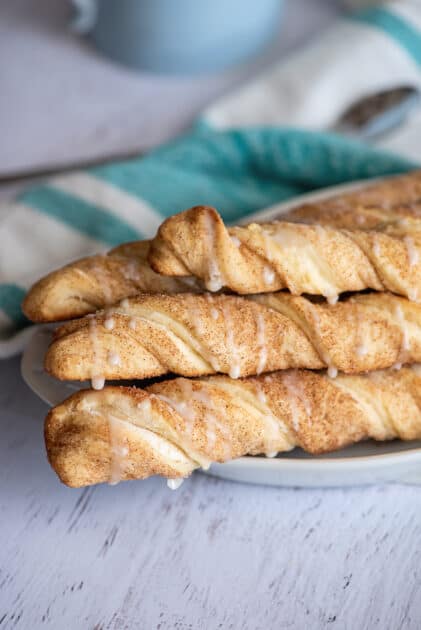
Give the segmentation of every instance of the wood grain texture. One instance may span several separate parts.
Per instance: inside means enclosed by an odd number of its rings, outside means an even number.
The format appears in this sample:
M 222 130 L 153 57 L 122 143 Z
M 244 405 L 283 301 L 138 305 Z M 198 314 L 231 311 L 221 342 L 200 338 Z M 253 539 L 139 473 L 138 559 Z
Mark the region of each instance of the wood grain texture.
M 40 423 L 46 408 L 21 384 L 17 360 L 0 363 L 1 466 L 0 499 L 0 629 L 85 628 L 100 630 L 139 629 L 157 630 L 270 629 L 418 629 L 421 625 L 421 546 L 421 488 L 397 485 L 341 490 L 289 490 L 234 484 L 196 475 L 173 493 L 158 479 L 74 491 L 59 485 L 44 456 Z

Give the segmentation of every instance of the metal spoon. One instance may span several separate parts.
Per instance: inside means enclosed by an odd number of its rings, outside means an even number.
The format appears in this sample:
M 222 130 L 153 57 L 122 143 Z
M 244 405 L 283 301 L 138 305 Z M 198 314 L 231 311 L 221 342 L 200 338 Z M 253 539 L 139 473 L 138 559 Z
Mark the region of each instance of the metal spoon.
M 420 103 L 420 91 L 412 86 L 403 86 L 375 93 L 362 98 L 345 110 L 331 130 L 337 133 L 354 136 L 366 140 L 373 140 L 395 128 L 403 124 L 409 115 Z

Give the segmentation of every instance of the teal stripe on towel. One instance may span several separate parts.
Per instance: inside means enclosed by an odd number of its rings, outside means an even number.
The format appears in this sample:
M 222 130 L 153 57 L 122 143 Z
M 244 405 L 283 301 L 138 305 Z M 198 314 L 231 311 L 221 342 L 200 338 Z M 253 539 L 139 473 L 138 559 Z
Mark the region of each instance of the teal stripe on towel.
M 21 304 L 25 295 L 25 290 L 18 286 L 13 284 L 0 284 L 0 309 L 4 311 L 7 316 L 12 320 L 14 327 L 21 327 L 29 323 L 21 309 Z
M 372 7 L 348 16 L 352 19 L 365 23 L 382 30 L 395 39 L 410 55 L 420 66 L 421 64 L 421 33 L 402 18 L 396 14 L 384 8 L 376 7 Z
M 362 178 L 404 171 L 414 166 L 410 161 L 368 147 L 358 142 L 326 133 L 269 127 L 243 130 L 213 131 L 202 129 L 152 152 L 149 156 L 115 164 L 106 165 L 90 170 L 92 174 L 131 194 L 147 201 L 163 215 L 168 216 L 194 205 L 202 204 L 215 205 L 227 221 L 234 221 L 250 213 L 308 190 Z
M 43 213 L 53 217 L 76 230 L 94 239 L 111 246 L 117 245 L 123 242 L 139 239 L 142 235 L 123 219 L 108 212 L 77 197 L 48 186 L 38 186 L 23 195 L 21 201 Z

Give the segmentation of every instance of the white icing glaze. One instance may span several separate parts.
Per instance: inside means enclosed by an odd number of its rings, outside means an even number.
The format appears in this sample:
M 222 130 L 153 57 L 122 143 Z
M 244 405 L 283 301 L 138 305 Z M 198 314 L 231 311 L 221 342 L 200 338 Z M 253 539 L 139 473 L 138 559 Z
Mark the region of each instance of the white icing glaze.
M 184 419 L 186 424 L 185 432 L 189 440 L 192 437 L 194 425 L 197 419 L 194 406 L 194 402 L 199 403 L 202 407 L 202 414 L 200 417 L 200 423 L 205 429 L 208 448 L 213 448 L 217 437 L 216 432 L 217 428 L 223 439 L 224 459 L 231 459 L 231 453 L 232 435 L 229 428 L 222 422 L 217 419 L 218 411 L 215 406 L 212 396 L 207 392 L 205 383 L 201 384 L 200 388 L 194 389 L 193 382 L 187 379 L 179 380 L 181 390 L 179 394 L 183 400 L 179 400 L 158 394 L 159 398 L 171 406 Z M 211 463 L 204 461 L 201 463 L 202 468 Z
M 105 381 L 104 377 L 101 375 L 99 367 L 100 358 L 99 354 L 100 350 L 97 332 L 97 323 L 96 319 L 93 315 L 89 317 L 89 338 L 91 343 L 93 364 L 92 367 L 91 382 L 92 388 L 96 390 L 100 390 L 104 388 Z
M 104 327 L 108 330 L 110 331 L 113 330 L 115 324 L 114 320 L 111 316 L 107 316 L 105 320 L 104 321 Z
M 176 490 L 181 486 L 184 481 L 184 479 L 182 478 L 173 478 L 175 479 L 168 478 L 167 480 L 167 484 L 168 488 L 172 490 Z
M 146 398 L 145 399 L 137 404 L 137 408 L 143 413 L 146 415 L 150 415 L 152 410 L 150 398 Z
M 219 313 L 217 309 L 216 308 L 212 308 L 211 311 L 211 315 L 214 320 L 217 320 L 219 316 Z
M 396 362 L 398 363 L 393 364 L 392 369 L 397 370 L 399 371 L 402 367 L 402 363 Z
M 133 316 L 129 321 L 129 327 L 131 330 L 135 330 L 137 325 L 136 319 Z
M 198 287 L 198 282 L 196 278 L 187 276 L 188 277 L 181 277 L 177 279 L 181 284 L 193 289 L 197 289 Z
M 264 255 L 268 262 L 271 262 L 273 258 L 271 248 L 271 242 L 273 238 L 273 235 L 269 233 L 262 227 L 258 226 L 263 242 Z
M 296 374 L 293 372 L 288 372 L 283 375 L 283 383 L 286 388 L 289 407 L 291 412 L 293 430 L 298 431 L 300 428 L 300 417 L 301 413 L 297 401 L 304 399 L 302 389 L 299 384 L 297 378 Z
M 130 281 L 137 286 L 142 285 L 144 278 L 143 274 L 140 272 L 139 265 L 138 261 L 132 258 L 125 258 L 121 257 L 121 261 L 122 263 L 120 267 L 121 272 L 125 279 Z
M 267 457 L 274 457 L 278 451 L 273 451 L 274 445 L 279 445 L 279 443 L 282 439 L 282 434 L 280 424 L 277 418 L 275 417 L 267 403 L 267 397 L 260 384 L 256 382 L 256 397 L 262 408 L 260 409 L 265 425 L 264 437 L 265 449 L 265 453 Z
M 204 219 L 206 231 L 208 258 L 208 278 L 205 284 L 207 289 L 212 292 L 219 291 L 224 285 L 224 278 L 218 263 L 216 252 L 216 239 L 215 226 L 210 215 L 206 213 Z
M 199 389 L 194 390 L 190 381 L 185 381 L 184 396 L 189 396 L 191 400 L 196 401 L 203 406 L 205 412 L 203 418 L 205 426 L 208 445 L 210 448 L 216 441 L 216 428 L 222 436 L 223 441 L 224 455 L 224 459 L 230 459 L 232 454 L 232 434 L 229 428 L 222 422 L 218 420 L 219 411 L 216 407 L 213 397 L 209 394 L 204 383 Z
M 325 296 L 327 300 L 330 305 L 334 305 L 338 302 L 338 298 L 339 298 L 338 294 L 331 294 Z
M 378 235 L 376 234 L 374 234 L 373 239 L 373 248 L 372 246 L 373 254 L 376 256 L 380 256 L 381 254 L 381 246 Z
M 263 241 L 264 256 L 269 263 L 272 262 L 273 258 L 271 247 L 271 242 L 273 239 L 273 235 L 267 234 L 265 230 L 261 229 L 260 231 Z M 271 285 L 274 283 L 276 275 L 275 270 L 270 267 L 271 266 L 266 265 L 263 269 L 262 276 L 263 274 L 263 280 L 267 285 Z
M 121 361 L 120 357 L 117 353 L 111 352 L 109 352 L 107 357 L 109 365 L 112 366 L 116 366 L 120 365 Z
M 231 235 L 230 238 L 233 243 L 236 247 L 240 247 L 241 246 L 241 242 L 235 235 Z
M 241 371 L 240 359 L 238 355 L 238 348 L 235 343 L 234 332 L 234 328 L 229 304 L 223 304 L 222 308 L 225 325 L 225 336 L 227 352 L 232 358 L 229 367 L 229 376 L 235 379 L 239 378 Z
M 237 379 L 239 378 L 241 373 L 241 369 L 239 364 L 231 365 L 231 366 L 229 370 L 229 374 L 230 378 Z
M 405 236 L 403 239 L 407 250 L 408 260 L 409 266 L 411 267 L 417 264 L 419 260 L 419 253 L 415 245 L 413 238 L 409 236 Z
M 110 278 L 107 269 L 107 267 L 101 264 L 96 264 L 96 263 L 92 265 L 91 271 L 95 277 L 99 284 L 99 286 L 102 291 L 104 299 L 104 302 L 106 305 L 111 304 L 115 301 L 114 298 L 113 293 L 110 287 L 109 282 Z M 88 275 L 81 270 L 78 270 L 81 275 Z M 107 257 L 105 255 L 101 257 L 105 261 Z
M 256 315 L 256 321 L 257 343 L 259 347 L 259 355 L 257 369 L 257 375 L 260 375 L 264 370 L 266 366 L 268 353 L 267 346 L 266 333 L 265 326 L 265 322 L 263 314 L 259 311 Z
M 418 288 L 413 287 L 415 288 L 410 288 L 408 291 L 408 299 L 411 301 L 417 302 L 418 300 Z
M 155 395 L 164 402 L 170 406 L 181 416 L 187 421 L 189 425 L 187 428 L 189 433 L 191 434 L 192 430 L 191 422 L 194 421 L 195 417 L 194 410 L 190 407 L 188 407 L 185 401 L 178 401 L 173 398 L 168 397 L 162 394 Z
M 202 315 L 202 312 L 198 305 L 199 296 L 186 296 L 187 301 L 190 314 L 190 318 L 194 331 L 197 332 L 198 337 L 198 341 L 200 344 L 200 350 L 203 356 L 210 364 L 216 372 L 220 372 L 220 366 L 218 358 L 204 344 L 206 329 Z M 205 297 L 207 302 L 212 303 L 214 298 L 207 293 Z
M 210 271 L 209 272 L 209 279 L 206 283 L 206 287 L 209 291 L 216 292 L 220 290 L 223 286 L 219 273 L 217 270 L 218 265 L 216 261 L 211 261 L 209 264 Z
M 270 267 L 266 266 L 263 269 L 263 281 L 264 281 L 266 285 L 272 285 L 275 279 L 275 273 Z
M 259 387 L 257 389 L 257 395 L 258 401 L 262 404 L 266 404 L 267 402 L 267 397 L 263 390 Z
M 126 444 L 122 442 L 121 438 L 119 435 L 119 425 L 121 421 L 110 414 L 108 418 L 111 459 L 110 475 L 108 483 L 111 485 L 115 485 L 120 482 L 123 476 L 126 460 L 129 450 Z
M 357 347 L 356 350 L 356 354 L 361 357 L 366 356 L 368 352 L 368 348 L 367 347 L 364 343 L 360 343 Z
M 328 373 L 331 378 L 335 378 L 338 372 L 337 368 L 334 366 L 331 358 L 326 351 L 322 346 L 320 341 L 322 337 L 322 334 L 320 324 L 320 319 L 316 305 L 309 303 L 309 313 L 311 313 L 314 329 L 317 339 L 317 349 L 321 358 L 328 368 Z
M 401 347 L 398 355 L 400 359 L 405 359 L 405 356 L 408 350 L 410 350 L 410 345 L 408 325 L 405 319 L 403 311 L 400 304 L 397 304 L 395 311 L 395 315 L 398 323 L 402 331 L 402 336 Z
M 216 442 L 216 429 L 218 428 L 223 437 L 225 453 L 225 458 L 229 458 L 231 454 L 231 441 L 232 437 L 230 432 L 224 424 L 219 422 L 217 418 L 215 406 L 212 398 L 205 389 L 200 389 L 196 391 L 192 391 L 191 398 L 196 401 L 202 404 L 205 410 L 205 414 L 203 418 L 206 432 L 206 437 L 208 448 L 212 448 Z
M 190 314 L 190 318 L 192 322 L 192 326 L 197 333 L 200 338 L 203 334 L 205 332 L 205 328 L 202 316 L 202 312 L 198 305 L 198 298 L 200 301 L 200 297 L 192 296 L 186 296 L 186 301 L 188 305 L 188 309 Z
M 124 298 L 120 303 L 120 308 L 124 311 L 128 309 L 130 303 L 129 302 L 128 298 Z
M 104 388 L 105 382 L 105 378 L 103 377 L 97 376 L 91 378 L 91 384 L 93 389 L 96 390 L 101 390 Z
M 355 349 L 357 356 L 362 357 L 368 355 L 368 346 L 366 345 L 366 341 L 365 337 L 366 329 L 363 322 L 361 322 L 361 315 L 358 303 L 356 306 L 356 328 L 355 332 L 356 340 L 356 349 Z
M 299 376 L 296 372 L 288 372 L 284 374 L 283 383 L 286 386 L 288 395 L 288 399 L 292 415 L 293 426 L 295 430 L 299 430 L 300 411 L 297 404 L 297 400 L 301 402 L 305 410 L 306 418 L 308 424 L 312 424 L 312 406 L 311 401 Z

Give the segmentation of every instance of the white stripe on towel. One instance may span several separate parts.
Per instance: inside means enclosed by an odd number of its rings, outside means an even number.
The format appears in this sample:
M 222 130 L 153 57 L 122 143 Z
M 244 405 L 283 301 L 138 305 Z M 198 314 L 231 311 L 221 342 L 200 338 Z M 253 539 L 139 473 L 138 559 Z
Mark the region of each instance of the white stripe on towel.
M 49 181 L 49 185 L 81 199 L 86 202 L 106 210 L 123 219 L 129 224 L 141 232 L 144 237 L 153 237 L 164 218 L 145 201 L 128 193 L 101 179 L 82 172 L 77 172 L 68 175 L 57 177 Z
M 77 258 L 108 249 L 104 244 L 92 239 L 51 216 L 47 215 L 21 203 L 13 203 L 10 208 L 10 212 L 0 223 L 0 282 L 12 282 L 26 288 L 42 275 Z

